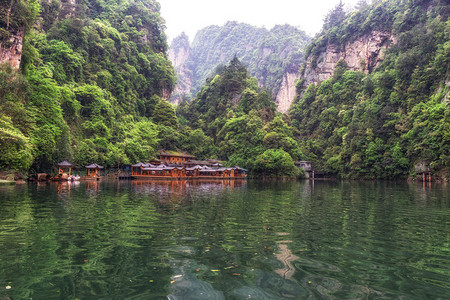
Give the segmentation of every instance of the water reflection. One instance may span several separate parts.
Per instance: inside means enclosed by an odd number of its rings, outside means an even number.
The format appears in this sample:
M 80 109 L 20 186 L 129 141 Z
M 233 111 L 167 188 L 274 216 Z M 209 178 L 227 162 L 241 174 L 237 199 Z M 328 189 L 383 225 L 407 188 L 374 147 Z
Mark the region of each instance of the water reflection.
M 218 190 L 230 188 L 238 188 L 245 187 L 247 180 L 160 180 L 156 181 L 140 180 L 130 180 L 131 188 L 134 192 L 141 193 L 146 193 L 158 191 L 168 191 L 184 195 L 186 191 L 205 191 Z
M 434 185 L 424 190 L 421 184 L 370 182 L 329 182 L 231 181 L 144 181 L 90 181 L 77 184 L 69 182 L 0 187 L 0 298 L 25 299 L 227 299 L 313 299 L 398 298 L 417 299 L 438 298 L 450 293 L 448 268 L 450 253 L 448 246 L 450 218 L 448 187 Z
M 298 260 L 300 258 L 297 256 L 292 254 L 292 251 L 288 248 L 289 243 L 292 243 L 292 240 L 277 241 L 278 253 L 274 256 L 283 264 L 283 268 L 274 270 L 278 274 L 282 277 L 286 279 L 290 279 L 293 275 L 295 271 L 295 269 L 291 262 Z M 290 234 L 281 232 L 276 235 L 283 236 L 287 236 Z
M 201 199 L 220 196 L 220 195 L 236 189 L 245 188 L 247 181 L 245 180 L 160 180 L 156 181 L 140 180 L 134 180 L 130 182 L 131 184 L 131 192 L 135 195 L 141 197 L 148 197 L 157 201 L 159 204 L 174 208 L 197 201 Z

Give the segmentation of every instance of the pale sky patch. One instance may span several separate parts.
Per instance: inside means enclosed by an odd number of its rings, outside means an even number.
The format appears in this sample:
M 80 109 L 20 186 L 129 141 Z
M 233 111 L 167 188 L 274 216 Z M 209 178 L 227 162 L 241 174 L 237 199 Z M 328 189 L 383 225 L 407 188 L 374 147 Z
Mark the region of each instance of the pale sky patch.
M 169 42 L 184 31 L 192 41 L 197 31 L 209 25 L 223 25 L 228 21 L 237 21 L 259 27 L 264 27 L 269 30 L 274 26 L 288 24 L 299 28 L 312 36 L 321 30 L 324 18 L 327 13 L 339 3 L 339 0 L 271 0 L 273 1 L 252 0 L 159 0 L 161 7 L 161 15 L 166 21 L 166 32 Z M 358 0 L 342 0 L 347 9 L 352 9 Z

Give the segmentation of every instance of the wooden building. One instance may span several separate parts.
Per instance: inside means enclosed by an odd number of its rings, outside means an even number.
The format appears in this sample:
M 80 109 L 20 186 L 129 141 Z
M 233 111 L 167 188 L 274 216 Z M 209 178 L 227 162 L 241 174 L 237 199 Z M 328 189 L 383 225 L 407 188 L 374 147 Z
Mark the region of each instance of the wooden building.
M 101 172 L 104 168 L 104 167 L 95 163 L 87 166 L 85 166 L 85 167 L 87 171 L 87 177 L 99 177 L 101 176 Z
M 160 154 L 160 160 L 162 164 L 174 164 L 179 165 L 183 164 L 187 161 L 195 158 L 195 157 L 186 153 L 178 152 L 167 152 L 161 149 Z
M 428 163 L 424 161 L 421 161 L 421 162 L 415 165 L 415 172 L 418 179 L 423 181 L 424 182 L 428 181 L 431 182 L 431 169 Z
M 201 160 L 197 160 L 191 159 L 187 161 L 182 164 L 187 167 L 201 166 L 218 167 L 222 167 L 222 165 L 220 161 L 213 159 Z
M 133 165 L 131 177 L 137 179 L 178 179 L 187 177 L 186 173 L 186 169 L 183 167 L 170 167 L 163 164 L 157 166 L 149 164 L 145 164 L 139 163 L 140 164 Z
M 143 167 L 138 164 L 136 164 L 132 172 L 132 178 L 137 179 L 178 179 L 176 180 L 185 179 L 241 179 L 246 178 L 246 170 L 238 167 L 230 168 L 211 167 L 198 165 L 193 167 L 187 168 L 184 166 L 180 167 L 174 166 L 167 166 L 163 164 L 158 166 Z
M 61 162 L 57 164 L 57 165 L 59 169 L 57 174 L 62 176 L 63 172 L 64 174 L 67 169 L 68 173 L 68 176 L 71 176 L 71 171 L 74 165 L 66 160 L 65 160 Z
M 213 159 L 201 160 L 194 160 L 195 157 L 184 152 L 170 152 L 162 150 L 160 152 L 160 159 L 151 161 L 151 163 L 144 163 L 140 162 L 131 166 L 131 177 L 135 179 L 175 179 L 179 180 L 199 178 L 220 179 L 232 179 L 236 178 L 241 179 L 246 177 L 246 170 L 238 167 L 230 168 L 223 168 L 221 163 L 217 160 Z
M 143 169 L 146 168 L 154 167 L 156 166 L 150 163 L 145 163 L 139 162 L 139 163 L 132 165 L 131 166 L 131 175 L 143 175 Z
M 195 167 L 188 167 L 184 168 L 186 169 L 186 176 L 189 177 L 194 178 L 199 176 L 199 169 L 202 167 L 198 166 L 193 166 Z
M 235 166 L 232 171 L 232 176 L 236 178 L 246 178 L 247 176 L 247 170 L 239 167 L 237 166 Z

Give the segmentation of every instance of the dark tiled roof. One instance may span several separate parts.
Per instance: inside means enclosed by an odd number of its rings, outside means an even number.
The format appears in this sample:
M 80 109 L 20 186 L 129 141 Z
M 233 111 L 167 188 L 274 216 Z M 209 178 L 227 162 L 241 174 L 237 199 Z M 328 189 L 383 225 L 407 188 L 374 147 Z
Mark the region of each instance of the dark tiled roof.
M 145 168 L 154 167 L 154 165 L 149 163 L 144 163 L 140 162 L 131 166 L 134 167 L 140 167 Z
M 71 167 L 74 165 L 66 160 L 63 161 L 57 164 L 59 167 Z
M 104 167 L 99 165 L 95 163 L 87 166 L 85 166 L 85 168 L 90 169 L 104 169 L 102 168 Z
M 216 166 L 223 166 L 218 162 L 220 161 L 214 160 L 209 160 L 211 159 L 205 160 L 192 160 L 192 159 L 185 162 L 183 163 L 186 165 L 199 165 Z
M 168 152 L 168 151 L 161 150 L 160 153 L 160 155 L 173 156 L 180 157 L 193 158 L 195 157 L 187 153 L 183 152 L 178 152 L 172 151 Z
M 144 164 L 141 162 L 139 162 L 139 163 L 131 165 L 131 167 L 142 167 Z

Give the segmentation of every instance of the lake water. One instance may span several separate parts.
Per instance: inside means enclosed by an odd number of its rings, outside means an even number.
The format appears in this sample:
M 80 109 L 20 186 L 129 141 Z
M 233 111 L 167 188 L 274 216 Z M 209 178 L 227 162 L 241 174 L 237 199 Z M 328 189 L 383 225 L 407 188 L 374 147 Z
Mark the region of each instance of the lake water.
M 448 185 L 413 183 L 329 181 L 274 182 L 250 181 L 180 182 L 143 182 L 135 181 L 27 184 L 14 186 L 0 184 L 0 299 L 301 299 L 450 299 L 450 189 Z

